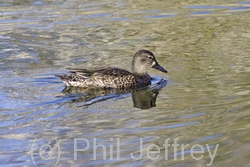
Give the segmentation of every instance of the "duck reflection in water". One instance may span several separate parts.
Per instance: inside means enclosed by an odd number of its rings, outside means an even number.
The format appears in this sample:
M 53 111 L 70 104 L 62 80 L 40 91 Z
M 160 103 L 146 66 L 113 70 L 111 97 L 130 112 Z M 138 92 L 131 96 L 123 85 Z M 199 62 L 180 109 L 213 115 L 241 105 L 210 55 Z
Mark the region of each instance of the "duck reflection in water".
M 134 89 L 99 89 L 75 87 L 66 87 L 63 91 L 64 94 L 69 95 L 70 98 L 74 98 L 69 102 L 74 103 L 84 103 L 79 106 L 84 108 L 95 103 L 103 101 L 110 99 L 115 99 L 124 98 L 128 97 L 132 95 L 132 99 L 133 101 L 134 107 L 143 109 L 147 109 L 156 106 L 156 100 L 159 93 L 161 89 L 165 87 L 167 85 L 168 81 L 164 79 L 162 79 L 157 82 L 148 86 L 140 88 Z

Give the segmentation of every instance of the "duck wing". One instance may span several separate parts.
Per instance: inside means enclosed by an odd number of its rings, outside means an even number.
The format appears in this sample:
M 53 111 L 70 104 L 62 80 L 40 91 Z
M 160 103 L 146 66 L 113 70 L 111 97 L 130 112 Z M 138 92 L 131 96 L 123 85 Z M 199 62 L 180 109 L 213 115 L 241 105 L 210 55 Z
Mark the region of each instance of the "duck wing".
M 71 68 L 67 68 L 69 69 L 71 73 L 76 73 L 76 74 L 85 78 L 88 78 L 100 76 L 106 77 L 104 76 L 117 77 L 123 77 L 131 75 L 133 75 L 132 73 L 124 69 L 119 68 L 115 67 L 109 67 L 107 68 L 102 68 L 86 69 Z

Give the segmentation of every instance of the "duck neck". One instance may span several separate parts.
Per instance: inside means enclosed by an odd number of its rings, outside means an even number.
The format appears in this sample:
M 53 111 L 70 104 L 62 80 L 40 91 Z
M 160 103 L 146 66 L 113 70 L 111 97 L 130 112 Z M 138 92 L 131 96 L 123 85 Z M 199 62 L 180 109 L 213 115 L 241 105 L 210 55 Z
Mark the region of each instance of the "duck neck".
M 148 76 L 148 74 L 145 68 L 138 66 L 134 65 L 136 66 L 132 66 L 132 70 L 133 74 L 134 74 L 141 77 L 146 76 Z

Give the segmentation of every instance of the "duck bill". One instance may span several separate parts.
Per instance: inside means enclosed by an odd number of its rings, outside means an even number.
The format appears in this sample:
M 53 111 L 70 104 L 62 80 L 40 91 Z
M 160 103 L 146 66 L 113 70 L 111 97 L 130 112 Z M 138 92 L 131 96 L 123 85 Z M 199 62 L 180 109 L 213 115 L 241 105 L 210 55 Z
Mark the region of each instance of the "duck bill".
M 167 73 L 167 70 L 165 69 L 156 62 L 152 67 L 153 68 L 154 68 L 162 72 Z

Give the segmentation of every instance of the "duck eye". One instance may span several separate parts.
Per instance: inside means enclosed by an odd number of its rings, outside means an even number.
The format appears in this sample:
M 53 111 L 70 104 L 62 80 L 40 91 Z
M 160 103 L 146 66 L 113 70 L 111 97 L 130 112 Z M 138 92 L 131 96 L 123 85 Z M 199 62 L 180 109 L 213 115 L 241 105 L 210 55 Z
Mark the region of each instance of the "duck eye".
M 148 56 L 148 58 L 152 60 L 154 58 L 152 56 Z

